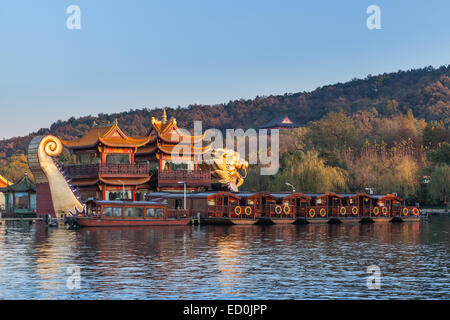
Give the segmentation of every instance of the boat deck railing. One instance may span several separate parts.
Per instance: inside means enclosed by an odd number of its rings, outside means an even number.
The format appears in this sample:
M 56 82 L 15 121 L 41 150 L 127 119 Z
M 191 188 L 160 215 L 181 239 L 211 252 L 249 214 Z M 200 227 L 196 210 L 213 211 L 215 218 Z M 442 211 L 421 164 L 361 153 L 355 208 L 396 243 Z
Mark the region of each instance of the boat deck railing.
M 189 216 L 189 210 L 179 209 L 167 209 L 167 218 L 171 219 L 175 219 L 188 218 Z
M 208 210 L 208 216 L 221 217 L 227 217 L 231 219 L 255 219 L 256 217 L 254 207 L 253 205 L 247 206 L 240 206 L 236 203 L 231 203 L 227 205 L 208 205 L 207 212 Z M 236 208 L 239 207 L 239 209 Z
M 267 204 L 265 205 L 264 206 L 265 216 L 269 217 L 273 219 L 295 219 L 296 214 L 295 211 L 295 207 L 291 205 L 283 204 Z

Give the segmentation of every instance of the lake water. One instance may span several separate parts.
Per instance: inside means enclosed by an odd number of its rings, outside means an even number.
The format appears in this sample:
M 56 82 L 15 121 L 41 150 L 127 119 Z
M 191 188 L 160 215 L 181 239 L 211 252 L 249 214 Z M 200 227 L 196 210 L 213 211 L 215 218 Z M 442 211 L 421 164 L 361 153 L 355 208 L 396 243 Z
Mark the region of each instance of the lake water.
M 448 216 L 439 216 L 429 222 L 394 224 L 300 225 L 147 227 L 143 228 L 86 228 L 76 231 L 59 228 L 49 228 L 42 224 L 10 223 L 0 225 L 0 299 L 368 299 L 450 299 L 449 255 L 450 251 L 450 220 Z M 367 267 L 375 264 L 381 269 L 380 289 L 369 289 Z M 77 281 L 76 270 L 80 270 L 79 287 Z

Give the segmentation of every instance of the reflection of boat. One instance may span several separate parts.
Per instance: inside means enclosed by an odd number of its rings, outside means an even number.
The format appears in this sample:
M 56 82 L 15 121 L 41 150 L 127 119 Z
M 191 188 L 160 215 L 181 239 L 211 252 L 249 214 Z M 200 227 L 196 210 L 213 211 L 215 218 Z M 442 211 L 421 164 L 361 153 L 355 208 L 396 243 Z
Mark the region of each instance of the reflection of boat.
M 165 203 L 153 201 L 141 201 L 137 202 L 125 201 L 105 201 L 99 200 L 97 201 L 91 201 L 87 203 L 87 207 L 86 214 L 80 214 L 72 218 L 67 220 L 69 224 L 73 225 L 77 224 L 84 227 L 101 227 L 124 226 L 137 226 L 160 225 L 187 225 L 190 221 L 186 214 L 182 215 L 169 215 Z

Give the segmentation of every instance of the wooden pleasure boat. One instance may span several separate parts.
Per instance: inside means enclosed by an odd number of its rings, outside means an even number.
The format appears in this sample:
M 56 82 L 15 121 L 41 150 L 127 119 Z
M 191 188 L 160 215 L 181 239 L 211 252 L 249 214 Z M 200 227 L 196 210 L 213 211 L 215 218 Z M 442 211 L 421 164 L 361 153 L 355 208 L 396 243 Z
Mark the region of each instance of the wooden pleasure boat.
M 87 207 L 86 214 L 79 214 L 73 217 L 75 223 L 83 227 L 102 227 L 125 226 L 180 225 L 187 225 L 190 221 L 186 214 L 182 212 L 173 214 L 168 214 L 167 207 L 165 203 L 154 201 L 116 201 L 95 200 L 87 202 Z

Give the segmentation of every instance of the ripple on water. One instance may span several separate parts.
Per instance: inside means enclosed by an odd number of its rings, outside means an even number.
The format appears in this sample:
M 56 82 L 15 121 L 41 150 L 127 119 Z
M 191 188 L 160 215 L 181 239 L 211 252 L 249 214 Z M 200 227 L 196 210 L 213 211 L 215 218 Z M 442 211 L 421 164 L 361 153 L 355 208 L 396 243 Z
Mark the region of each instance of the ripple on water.
M 147 228 L 87 228 L 75 232 L 62 229 L 49 229 L 40 225 L 9 224 L 0 226 L 0 298 L 19 299 L 375 299 L 450 299 L 449 275 L 450 227 L 449 217 L 436 217 L 431 223 L 362 225 L 310 225 L 165 227 Z M 381 268 L 381 289 L 367 289 L 367 268 L 372 264 Z M 81 289 L 72 290 L 67 288 L 67 266 L 80 266 L 81 276 Z

